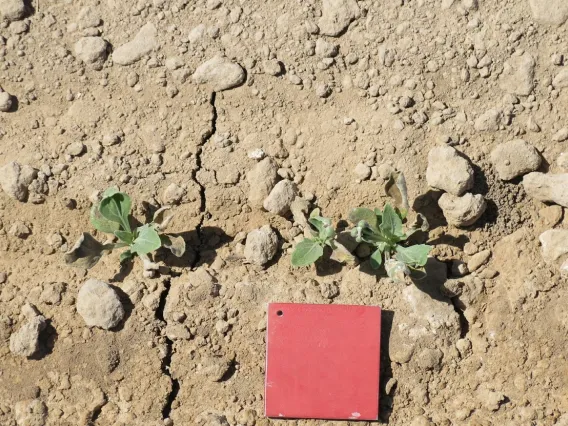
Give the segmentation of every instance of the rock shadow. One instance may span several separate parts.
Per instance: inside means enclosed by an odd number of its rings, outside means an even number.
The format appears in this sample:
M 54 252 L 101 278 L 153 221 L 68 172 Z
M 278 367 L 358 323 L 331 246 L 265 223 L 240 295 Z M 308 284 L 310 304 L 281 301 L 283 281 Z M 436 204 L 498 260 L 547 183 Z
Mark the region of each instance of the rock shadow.
M 131 315 L 134 308 L 134 305 L 127 294 L 119 287 L 112 285 L 110 285 L 112 289 L 116 292 L 123 306 L 124 310 L 124 316 L 120 323 L 111 329 L 109 331 L 116 332 L 121 331 L 124 327 L 124 326 L 128 319 Z

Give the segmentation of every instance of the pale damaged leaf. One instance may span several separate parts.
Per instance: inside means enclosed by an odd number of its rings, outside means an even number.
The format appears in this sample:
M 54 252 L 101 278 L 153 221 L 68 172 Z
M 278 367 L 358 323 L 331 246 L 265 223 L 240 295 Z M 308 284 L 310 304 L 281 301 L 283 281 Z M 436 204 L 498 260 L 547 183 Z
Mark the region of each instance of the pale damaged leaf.
M 84 232 L 82 235 L 71 249 L 65 255 L 65 262 L 68 264 L 78 268 L 89 269 L 96 265 L 100 259 L 109 248 L 109 247 L 102 244 L 89 234 Z
M 186 248 L 186 244 L 184 239 L 180 236 L 166 235 L 162 235 L 160 236 L 162 244 L 165 248 L 169 249 L 174 256 L 178 257 L 182 257 L 185 252 Z
M 158 209 L 154 214 L 153 219 L 156 229 L 160 232 L 165 231 L 169 225 L 173 218 L 174 214 L 166 214 L 171 210 L 171 206 L 167 205 Z
M 344 246 L 338 242 L 334 242 L 335 247 L 332 252 L 330 259 L 336 261 L 340 263 L 347 264 L 353 266 L 357 265 L 358 261 L 356 257 L 350 253 L 348 249 Z
M 401 213 L 403 220 L 406 216 L 410 208 L 408 198 L 407 187 L 405 178 L 403 172 L 392 172 L 390 176 L 385 185 L 385 191 L 387 195 L 394 199 L 395 203 L 395 207 L 397 207 Z

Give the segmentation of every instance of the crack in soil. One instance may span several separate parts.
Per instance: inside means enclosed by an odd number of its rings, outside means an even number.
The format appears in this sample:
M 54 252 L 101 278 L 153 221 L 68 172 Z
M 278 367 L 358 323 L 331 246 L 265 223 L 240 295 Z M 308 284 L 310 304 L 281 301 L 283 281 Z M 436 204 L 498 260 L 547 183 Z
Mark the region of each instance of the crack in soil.
M 203 151 L 203 146 L 215 135 L 216 131 L 217 112 L 215 104 L 216 92 L 212 92 L 209 101 L 212 107 L 213 117 L 212 115 L 211 130 L 204 136 L 201 144 L 196 153 L 196 168 L 192 175 L 192 180 L 200 187 L 200 206 L 201 218 L 199 223 L 196 228 L 199 244 L 192 267 L 198 266 L 201 256 L 202 226 L 205 220 L 206 214 L 206 202 L 205 187 L 201 184 L 197 178 L 197 173 L 201 170 L 202 166 L 201 155 Z M 164 420 L 169 418 L 173 404 L 179 392 L 180 388 L 179 380 L 172 377 L 170 369 L 173 352 L 173 341 L 166 336 L 166 354 L 162 361 L 161 369 L 163 374 L 170 378 L 172 386 L 171 392 L 167 395 L 166 402 L 162 411 L 162 416 Z M 165 288 L 160 297 L 160 302 L 156 314 L 157 319 L 165 323 L 164 315 L 164 311 L 167 299 L 171 286 L 171 280 L 164 281 Z

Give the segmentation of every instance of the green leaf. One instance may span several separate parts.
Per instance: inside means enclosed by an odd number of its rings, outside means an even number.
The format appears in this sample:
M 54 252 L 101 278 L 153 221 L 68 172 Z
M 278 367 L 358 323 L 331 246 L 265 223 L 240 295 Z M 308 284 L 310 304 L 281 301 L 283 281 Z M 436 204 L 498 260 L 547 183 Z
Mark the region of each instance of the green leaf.
M 379 269 L 382 264 L 383 260 L 383 254 L 382 250 L 378 249 L 372 253 L 372 254 L 370 258 L 370 263 L 372 268 L 375 269 Z
M 124 193 L 117 192 L 110 196 L 103 198 L 99 206 L 99 211 L 103 217 L 110 221 L 120 224 L 123 228 L 123 230 L 130 231 L 131 229 L 129 223 L 129 215 L 131 207 L 131 200 L 129 196 Z
M 114 234 L 118 238 L 125 243 L 129 244 L 129 245 L 133 243 L 134 239 L 134 235 L 130 232 L 126 231 L 115 231 Z
M 426 264 L 431 247 L 425 244 L 422 244 L 409 247 L 396 246 L 396 259 L 414 268 L 418 267 L 422 267 Z
M 402 221 L 393 208 L 393 207 L 386 203 L 383 213 L 382 222 L 380 227 L 383 232 L 389 236 L 393 236 L 400 237 L 404 236 L 402 228 Z
M 120 225 L 117 223 L 108 220 L 101 215 L 99 211 L 99 204 L 94 204 L 90 211 L 90 221 L 94 228 L 101 232 L 108 233 L 112 234 L 120 229 Z
M 89 269 L 96 265 L 105 252 L 109 247 L 102 244 L 89 234 L 84 232 L 82 235 L 71 249 L 65 255 L 65 262 L 75 267 Z
M 120 263 L 123 263 L 132 259 L 135 255 L 134 253 L 129 250 L 126 250 L 120 254 Z
M 102 197 L 103 199 L 109 197 L 110 197 L 119 192 L 118 188 L 116 187 L 111 187 L 109 188 L 103 192 Z
M 160 235 L 160 238 L 164 247 L 168 249 L 177 257 L 182 257 L 185 252 L 186 248 L 186 244 L 184 239 L 180 236 L 164 235 Z
M 361 221 L 367 222 L 371 227 L 376 229 L 378 225 L 377 214 L 373 211 L 369 209 L 365 208 L 356 208 L 351 211 L 349 215 L 349 219 L 352 223 L 357 224 Z
M 321 210 L 318 208 L 314 208 L 316 209 L 312 210 L 309 216 L 310 218 L 317 217 L 321 217 Z
M 130 247 L 131 251 L 139 255 L 143 255 L 154 251 L 161 247 L 162 242 L 159 235 L 154 226 L 150 224 L 147 224 L 137 228 L 137 236 L 136 238 Z
M 310 217 L 308 220 L 309 223 L 317 229 L 318 233 L 320 233 L 324 230 L 326 225 L 325 222 L 322 217 L 317 216 L 315 217 Z
M 291 262 L 293 266 L 307 266 L 314 263 L 317 260 L 323 255 L 323 248 L 317 241 L 310 239 L 305 239 L 297 244 L 291 258 Z

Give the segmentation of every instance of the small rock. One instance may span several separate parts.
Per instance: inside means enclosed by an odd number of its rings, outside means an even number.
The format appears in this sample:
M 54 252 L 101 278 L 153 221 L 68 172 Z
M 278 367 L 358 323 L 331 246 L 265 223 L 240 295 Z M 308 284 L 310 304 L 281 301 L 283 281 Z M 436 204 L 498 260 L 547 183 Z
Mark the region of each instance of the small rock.
M 39 342 L 40 333 L 45 329 L 47 325 L 45 317 L 41 315 L 33 305 L 27 304 L 22 307 L 22 314 L 26 317 L 27 321 L 19 330 L 10 336 L 10 351 L 15 355 L 26 357 L 31 357 L 37 353 L 40 347 Z
M 501 180 L 511 180 L 517 177 L 536 170 L 541 166 L 542 159 L 538 151 L 531 145 L 523 140 L 520 139 L 500 144 L 491 152 L 491 160 Z
M 8 232 L 9 234 L 18 238 L 24 239 L 30 235 L 31 231 L 27 225 L 26 225 L 21 221 L 17 221 L 13 223 Z
M 265 73 L 269 75 L 276 76 L 280 75 L 283 73 L 284 67 L 283 69 L 283 64 L 279 61 L 275 59 L 271 59 L 263 62 L 263 68 Z
M 123 66 L 132 64 L 140 60 L 143 56 L 148 54 L 158 47 L 156 27 L 152 23 L 148 23 L 143 26 L 132 40 L 119 47 L 113 52 L 112 57 L 113 62 Z
M 564 152 L 559 155 L 556 162 L 558 166 L 559 167 L 564 171 L 568 171 L 568 152 Z
M 506 61 L 504 65 L 503 72 L 501 77 L 500 86 L 505 92 L 516 95 L 523 96 L 528 96 L 534 89 L 534 72 L 536 63 L 533 57 L 529 53 L 525 53 L 520 56 L 515 56 Z
M 67 146 L 66 151 L 66 153 L 73 157 L 75 157 L 79 156 L 83 153 L 85 149 L 85 145 L 82 142 L 78 141 L 74 142 Z
M 527 194 L 531 197 L 542 202 L 551 202 L 560 205 L 564 207 L 568 207 L 568 173 L 562 174 L 546 174 L 537 172 L 533 172 L 524 176 L 523 181 L 523 186 Z
M 180 203 L 186 193 L 185 189 L 181 187 L 175 183 L 171 183 L 164 191 L 162 195 L 162 202 L 166 205 L 176 205 Z
M 428 418 L 422 415 L 420 415 L 413 418 L 409 426 L 433 426 L 433 423 L 428 420 Z M 451 0 L 452 2 L 455 0 Z
M 552 82 L 552 85 L 557 89 L 562 89 L 568 87 L 568 69 L 563 69 L 556 75 Z
M 290 180 L 284 179 L 276 184 L 268 196 L 264 201 L 263 205 L 264 209 L 274 214 L 280 215 L 282 216 L 286 214 L 290 211 L 290 206 L 298 194 L 298 192 L 296 184 Z
M 315 52 L 319 57 L 329 58 L 337 56 L 340 47 L 336 44 L 330 43 L 323 39 L 324 38 L 320 38 L 316 40 Z
M 338 296 L 339 294 L 339 289 L 336 283 L 332 281 L 326 281 L 328 280 L 324 281 L 320 284 L 320 291 L 323 297 L 327 299 L 332 299 Z
M 469 226 L 476 222 L 482 215 L 485 211 L 487 205 L 483 196 L 479 194 L 475 194 L 467 193 L 460 197 L 454 196 L 448 193 L 443 193 L 438 202 L 438 203 L 443 212 L 444 216 L 449 224 L 454 226 L 461 227 Z
M 24 202 L 27 200 L 28 194 L 28 187 L 37 176 L 37 171 L 31 167 L 26 165 L 22 166 L 16 162 L 11 162 L 0 168 L 0 185 L 5 193 L 10 197 L 19 201 Z
M 184 66 L 184 61 L 182 57 L 176 56 L 174 57 L 170 57 L 166 59 L 164 64 L 167 69 L 171 71 L 177 70 L 178 69 Z
M 363 163 L 360 163 L 355 167 L 354 172 L 358 179 L 363 180 L 367 180 L 371 175 L 371 168 Z
M 424 349 L 414 358 L 418 366 L 423 369 L 428 370 L 439 370 L 443 355 L 442 351 L 438 349 Z
M 244 70 L 240 65 L 220 56 L 216 56 L 202 64 L 196 69 L 192 77 L 195 83 L 200 84 L 207 84 L 211 85 L 214 91 L 221 91 L 230 89 L 241 85 L 245 80 L 246 76 Z
M 316 83 L 315 89 L 316 95 L 321 98 L 326 98 L 330 96 L 332 92 L 332 91 L 331 87 L 327 84 L 322 82 L 317 84 Z
M 322 7 L 322 15 L 318 22 L 321 35 L 334 36 L 338 36 L 348 27 L 351 22 L 360 17 L 360 9 L 355 0 L 323 0 Z
M 497 411 L 506 398 L 504 394 L 500 392 L 494 390 L 488 389 L 484 386 L 480 386 L 476 393 L 477 399 L 482 406 L 488 410 L 493 411 Z
M 3 92 L 0 92 L 0 112 L 7 112 L 11 110 L 13 104 L 11 95 L 5 91 L 1 91 Z
M 486 249 L 471 256 L 467 264 L 468 269 L 470 272 L 474 272 L 487 262 L 491 256 L 491 250 L 487 249 Z
M 218 320 L 215 325 L 217 332 L 224 335 L 225 334 L 229 331 L 230 327 L 230 324 L 226 321 L 222 320 Z
M 474 125 L 475 130 L 480 132 L 484 132 L 497 131 L 503 119 L 503 111 L 496 109 L 490 109 L 481 115 L 475 120 Z
M 278 236 L 269 225 L 265 225 L 262 227 L 254 230 L 248 233 L 244 253 L 246 258 L 250 263 L 261 266 L 270 261 L 276 253 L 278 248 Z
M 441 146 L 433 149 L 429 152 L 428 159 L 428 165 L 426 173 L 426 178 L 429 186 L 443 190 L 456 196 L 460 195 L 473 187 L 474 179 L 474 171 L 469 161 L 460 155 L 458 151 L 451 147 L 447 146 Z
M 205 376 L 209 381 L 214 382 L 218 382 L 222 380 L 222 379 L 229 370 L 233 361 L 222 357 L 213 357 L 206 359 L 202 362 L 202 368 L 198 373 Z M 207 423 L 207 425 L 214 424 L 216 423 Z
M 568 140 L 568 128 L 563 128 L 561 129 L 553 135 L 552 140 L 556 142 L 562 142 Z
M 9 21 L 14 21 L 19 20 L 24 18 L 26 14 L 26 8 L 25 4 L 23 0 L 0 0 L 0 13 L 5 20 Z
M 544 232 L 539 236 L 539 240 L 542 246 L 542 251 L 541 249 L 542 256 L 546 263 L 558 266 L 568 259 L 568 230 L 562 229 L 552 229 Z
M 385 386 L 385 394 L 390 395 L 392 391 L 397 384 L 397 379 L 390 377 L 392 378 L 389 378 Z
M 99 327 L 103 329 L 108 330 L 118 325 L 123 318 L 125 313 L 124 308 L 115 290 L 109 285 L 102 281 L 94 279 L 89 279 L 83 285 L 79 291 L 77 298 L 77 311 L 89 327 Z
M 93 6 L 88 6 L 82 8 L 79 13 L 77 19 L 80 29 L 93 28 L 99 26 L 101 23 L 100 8 Z
M 531 8 L 534 19 L 538 22 L 543 24 L 557 26 L 562 25 L 568 18 L 568 3 L 563 0 L 529 0 L 529 4 Z
M 256 165 L 247 175 L 247 180 L 249 184 L 249 190 L 248 201 L 251 206 L 256 207 L 262 207 L 264 201 L 268 196 L 276 184 L 278 177 L 278 166 L 271 158 L 267 157 L 258 163 Z
M 32 400 L 19 401 L 14 404 L 14 415 L 17 426 L 45 426 L 48 415 L 48 411 L 44 402 L 38 399 L 34 399 Z

